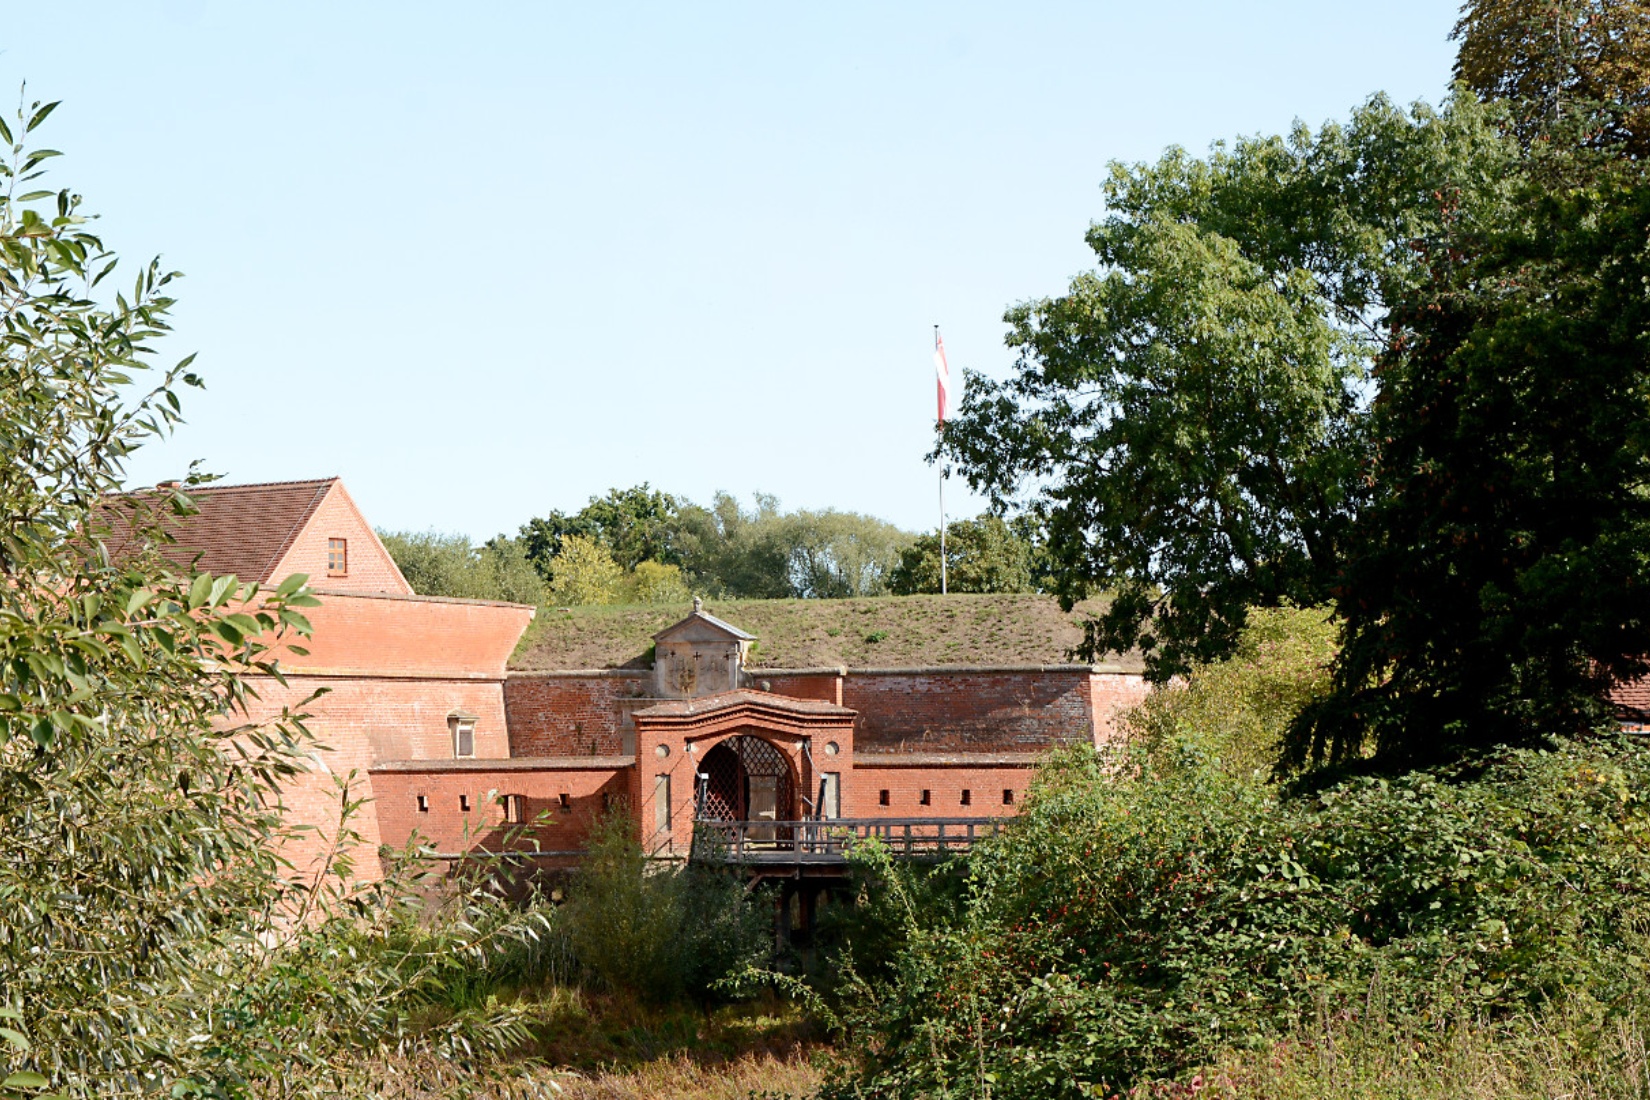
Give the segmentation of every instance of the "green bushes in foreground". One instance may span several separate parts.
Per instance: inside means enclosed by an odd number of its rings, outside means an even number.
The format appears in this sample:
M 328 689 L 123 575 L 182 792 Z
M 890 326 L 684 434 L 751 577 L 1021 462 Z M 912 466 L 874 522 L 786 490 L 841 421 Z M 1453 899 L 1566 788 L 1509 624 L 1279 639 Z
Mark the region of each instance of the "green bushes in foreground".
M 714 985 L 729 974 L 766 960 L 771 948 L 765 916 L 737 879 L 705 865 L 655 866 L 642 851 L 627 820 L 617 815 L 606 820 L 593 838 L 573 882 L 568 903 L 560 913 L 570 947 L 586 974 L 601 986 L 660 1003 L 686 998 L 702 1001 L 715 999 Z
M 1602 737 L 1554 751 L 1510 751 L 1471 772 L 1428 771 L 1393 780 L 1358 779 L 1309 797 L 1287 798 L 1274 785 L 1224 772 L 1203 750 L 1184 743 L 1111 761 L 1073 754 L 1048 765 L 1013 828 L 975 852 L 964 914 L 950 927 L 909 914 L 925 934 L 907 936 L 890 980 L 866 983 L 851 1029 L 865 1054 L 858 1081 L 827 1095 L 1055 1097 L 1100 1096 L 1143 1079 L 1189 1073 L 1230 1051 L 1265 1046 L 1330 1011 L 1356 1016 L 1374 988 L 1400 1019 L 1493 1020 L 1555 1004 L 1588 1019 L 1606 1020 L 1634 1005 L 1646 976 L 1642 931 L 1650 914 L 1650 813 L 1639 793 L 1650 788 L 1650 752 L 1620 737 Z

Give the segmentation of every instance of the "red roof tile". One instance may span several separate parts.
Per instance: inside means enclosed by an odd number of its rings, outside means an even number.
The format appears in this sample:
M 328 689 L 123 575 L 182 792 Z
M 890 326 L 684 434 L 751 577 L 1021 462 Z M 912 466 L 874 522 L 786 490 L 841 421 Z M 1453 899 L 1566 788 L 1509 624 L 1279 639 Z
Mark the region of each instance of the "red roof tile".
M 189 516 L 164 515 L 164 527 L 177 541 L 160 549 L 163 556 L 181 568 L 194 568 L 217 575 L 232 574 L 243 580 L 269 584 L 272 572 L 338 478 L 316 480 L 193 488 L 187 493 L 199 511 Z M 117 558 L 133 550 L 131 524 L 117 502 L 112 502 L 104 514 L 111 528 L 108 540 L 111 555 Z M 142 494 L 163 505 L 157 489 Z
M 1621 724 L 1638 727 L 1650 725 L 1650 677 L 1615 685 L 1609 697 Z

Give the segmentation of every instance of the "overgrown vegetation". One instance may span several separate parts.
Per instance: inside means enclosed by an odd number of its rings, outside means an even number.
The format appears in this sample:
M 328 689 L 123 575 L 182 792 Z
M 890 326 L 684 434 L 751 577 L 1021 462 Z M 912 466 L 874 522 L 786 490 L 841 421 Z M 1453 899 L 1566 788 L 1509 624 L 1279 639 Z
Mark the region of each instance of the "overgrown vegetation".
M 647 1000 L 668 1002 L 688 998 L 701 1003 L 717 999 L 716 983 L 729 974 L 765 961 L 771 949 L 769 920 L 735 876 L 701 864 L 667 868 L 654 867 L 640 847 L 629 819 L 615 815 L 605 820 L 590 839 L 562 916 L 569 945 L 587 972 L 604 987 Z
M 1299 699 L 1324 685 L 1323 619 L 1312 612 L 1293 612 L 1256 625 L 1235 659 L 1136 716 L 1140 737 L 1113 758 L 1071 753 L 1046 765 L 1013 827 L 971 857 L 967 895 L 956 908 L 912 904 L 893 960 L 844 999 L 850 1049 L 864 1052 L 856 1077 L 825 1095 L 1046 1097 L 1107 1095 L 1157 1077 L 1187 1080 L 1217 1062 L 1259 1067 L 1238 1051 L 1266 1051 L 1331 1019 L 1372 1044 L 1390 1020 L 1456 1022 L 1490 1035 L 1534 1014 L 1560 1013 L 1577 1038 L 1612 1035 L 1641 1018 L 1650 892 L 1649 752 L 1629 738 L 1604 736 L 1546 751 L 1512 749 L 1463 765 L 1345 781 L 1311 793 L 1293 793 L 1271 782 L 1266 762 Z M 1210 721 L 1222 696 L 1234 713 Z
M 519 542 L 502 538 L 490 540 L 480 547 L 473 546 L 466 536 L 379 530 L 379 538 L 416 593 L 433 596 L 498 600 L 537 605 L 545 601 L 546 587 Z

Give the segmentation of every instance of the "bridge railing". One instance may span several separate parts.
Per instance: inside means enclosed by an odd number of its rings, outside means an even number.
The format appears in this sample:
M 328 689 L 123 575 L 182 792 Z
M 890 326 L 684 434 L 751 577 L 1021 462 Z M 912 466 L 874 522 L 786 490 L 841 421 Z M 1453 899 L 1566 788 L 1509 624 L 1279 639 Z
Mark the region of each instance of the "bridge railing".
M 1000 830 L 1007 818 L 847 818 L 799 821 L 725 821 L 700 819 L 695 822 L 694 857 L 738 864 L 843 864 L 853 847 L 873 837 L 882 842 L 896 858 L 937 860 L 969 851 L 978 840 Z

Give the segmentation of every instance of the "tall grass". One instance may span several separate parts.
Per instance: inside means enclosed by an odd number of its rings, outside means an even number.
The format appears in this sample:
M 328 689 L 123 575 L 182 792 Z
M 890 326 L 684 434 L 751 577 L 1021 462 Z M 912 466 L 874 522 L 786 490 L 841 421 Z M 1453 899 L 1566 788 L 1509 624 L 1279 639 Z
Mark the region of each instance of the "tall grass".
M 1142 1085 L 1131 1092 L 1131 1100 L 1194 1096 L 1235 1100 L 1264 1097 L 1273 1100 L 1505 1100 L 1643 1100 L 1650 1095 L 1650 1017 L 1641 1008 L 1604 1023 L 1558 1012 L 1497 1022 L 1428 1022 L 1382 1015 L 1371 1019 L 1328 1018 L 1264 1049 L 1236 1055 L 1186 1081 Z

